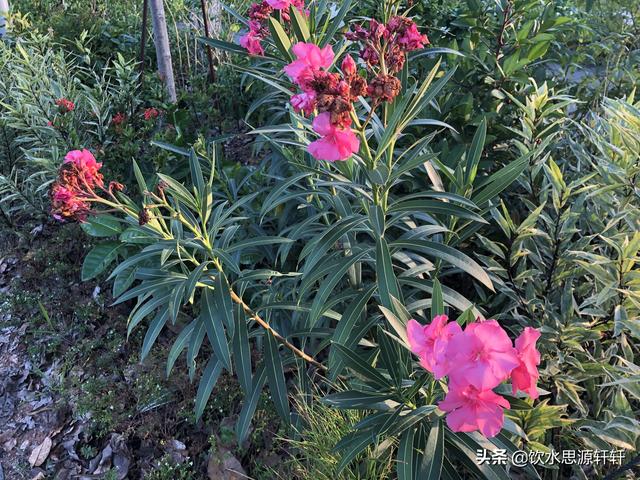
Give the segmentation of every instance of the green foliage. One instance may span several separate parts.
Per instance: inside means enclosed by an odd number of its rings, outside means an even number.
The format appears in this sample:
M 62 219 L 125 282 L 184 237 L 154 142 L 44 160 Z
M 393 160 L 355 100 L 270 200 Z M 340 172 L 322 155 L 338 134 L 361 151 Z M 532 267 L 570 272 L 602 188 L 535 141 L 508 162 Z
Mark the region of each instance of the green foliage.
M 525 432 L 538 443 L 556 445 L 558 449 L 602 448 L 607 445 L 635 451 L 640 431 L 629 405 L 639 398 L 632 381 L 638 360 L 638 350 L 633 346 L 638 337 L 638 307 L 635 274 L 639 239 L 637 231 L 638 208 L 634 177 L 638 165 L 637 140 L 640 113 L 633 103 L 605 100 L 603 113 L 595 117 L 591 126 L 579 125 L 577 137 L 567 137 L 546 155 L 541 163 L 532 165 L 529 178 L 522 178 L 520 195 L 492 211 L 502 238 L 479 237 L 480 242 L 490 255 L 484 256 L 484 262 L 497 278 L 500 294 L 491 300 L 492 309 L 517 319 L 520 324 L 540 326 L 543 333 L 542 350 L 548 358 L 544 374 L 551 380 L 550 388 L 557 403 L 567 405 L 570 423 L 554 424 L 558 417 L 551 410 L 545 420 L 536 415 L 535 420 L 518 412 L 518 422 Z M 521 104 L 522 124 L 531 128 L 517 132 L 526 141 L 518 147 L 523 149 L 532 138 L 545 138 L 557 123 L 546 112 L 558 112 L 567 101 L 554 96 L 544 87 L 532 91 L 526 105 Z
M 162 106 L 152 86 L 140 89 L 135 65 L 119 56 L 96 70 L 52 47 L 49 37 L 20 38 L 4 50 L 0 71 L 12 71 L 11 82 L 0 88 L 5 158 L 0 186 L 7 219 L 23 204 L 42 207 L 47 184 L 64 151 L 82 145 L 105 149 L 105 165 L 135 158 L 132 170 L 116 172 L 131 180 L 128 193 L 118 193 L 120 216 L 97 216 L 82 226 L 85 233 L 101 239 L 86 256 L 82 272 L 83 281 L 111 272 L 115 304 L 132 303 L 127 333 L 142 331 L 141 359 L 147 357 L 170 324 L 175 335 L 166 366 L 167 375 L 182 364 L 198 387 L 194 402 L 196 420 L 202 417 L 224 379 L 236 375 L 243 400 L 234 430 L 241 444 L 250 434 L 252 422 L 266 391 L 276 413 L 302 453 L 292 465 L 305 478 L 384 478 L 450 478 L 510 478 L 513 468 L 475 462 L 477 449 L 529 450 L 637 449 L 640 428 L 636 416 L 640 392 L 637 387 L 640 298 L 638 293 L 640 108 L 629 89 L 637 80 L 637 26 L 605 17 L 605 6 L 594 3 L 473 0 L 419 3 L 412 9 L 428 28 L 433 48 L 414 53 L 401 77 L 403 90 L 394 102 L 377 108 L 360 99 L 353 114 L 353 127 L 363 147 L 348 161 L 330 164 L 313 160 L 304 150 L 316 137 L 309 120 L 287 107 L 292 85 L 281 70 L 292 58 L 291 45 L 300 40 L 334 46 L 338 58 L 355 48 L 341 36 L 350 24 L 369 14 L 384 18 L 401 9 L 400 3 L 311 2 L 308 16 L 291 12 L 291 24 L 270 18 L 265 56 L 250 59 L 232 36 L 244 26 L 246 5 L 225 8 L 232 26 L 224 37 L 202 41 L 227 61 L 218 84 L 206 87 L 193 76 L 183 82 L 200 92 L 184 96 L 180 105 L 167 108 L 159 127 L 142 122 L 139 111 L 148 105 Z M 494 439 L 449 430 L 437 406 L 447 387 L 422 369 L 407 349 L 406 324 L 411 317 L 424 323 L 444 312 L 464 325 L 479 316 L 495 318 L 515 336 L 526 326 L 541 328 L 541 400 L 534 402 L 501 390 L 511 404 L 504 430 Z M 232 111 L 260 123 L 251 133 L 262 161 L 251 167 L 230 166 L 222 154 L 220 129 L 205 141 L 206 125 L 223 120 Z M 524 466 L 516 472 L 526 478 L 585 478 L 610 472 L 612 465 L 545 467 Z M 78 98 L 78 111 L 55 130 L 41 123 L 55 114 L 54 99 L 63 96 Z M 200 61 L 187 42 L 178 46 L 180 71 Z M 587 58 L 602 80 L 576 79 L 576 63 L 585 66 Z M 164 466 L 149 478 L 190 478 L 187 473 Z M 75 47 L 86 58 L 93 40 L 79 33 Z M 124 112 L 131 121 L 116 129 L 110 121 L 115 112 Z M 148 146 L 139 140 L 140 132 L 157 147 L 145 162 Z M 303 401 L 289 395 L 292 384 L 301 384 Z M 222 113 L 210 111 L 209 96 L 214 96 Z M 623 2 L 615 7 L 630 13 L 636 5 Z M 602 97 L 624 92 L 627 100 Z

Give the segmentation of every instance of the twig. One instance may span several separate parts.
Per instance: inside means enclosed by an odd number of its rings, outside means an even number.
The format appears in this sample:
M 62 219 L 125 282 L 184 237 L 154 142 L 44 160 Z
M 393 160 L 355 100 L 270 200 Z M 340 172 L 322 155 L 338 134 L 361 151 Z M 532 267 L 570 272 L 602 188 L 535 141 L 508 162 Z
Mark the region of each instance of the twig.
M 497 64 L 502 49 L 504 46 L 504 34 L 507 26 L 510 19 L 511 10 L 512 6 L 511 0 L 508 0 L 506 5 L 504 11 L 503 23 L 502 23 L 498 38 L 497 46 L 495 56 L 496 62 Z
M 230 294 L 233 301 L 241 306 L 244 311 L 250 318 L 272 334 L 277 340 L 299 357 L 311 364 L 324 371 L 328 368 L 301 350 L 296 347 L 272 328 L 267 322 L 254 312 L 251 309 L 234 291 L 230 289 Z

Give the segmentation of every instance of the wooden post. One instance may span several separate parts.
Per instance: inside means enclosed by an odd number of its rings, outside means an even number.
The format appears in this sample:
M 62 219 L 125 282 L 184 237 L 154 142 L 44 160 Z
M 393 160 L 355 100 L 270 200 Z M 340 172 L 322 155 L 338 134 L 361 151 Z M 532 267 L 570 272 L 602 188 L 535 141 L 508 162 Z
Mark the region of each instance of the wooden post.
M 177 98 L 173 70 L 172 61 L 163 0 L 150 0 L 151 11 L 152 15 L 155 46 L 159 73 L 164 83 L 171 103 L 177 103 Z
M 210 34 L 209 15 L 208 9 L 207 0 L 201 0 L 201 3 L 203 19 L 205 38 L 208 39 L 210 38 Z M 211 82 L 215 82 L 215 74 L 213 52 L 212 48 L 209 44 L 206 47 L 209 65 L 209 77 Z
M 148 9 L 148 0 L 143 0 L 142 25 L 141 30 L 140 53 L 140 77 L 141 81 L 143 80 L 145 61 L 145 50 L 147 37 Z

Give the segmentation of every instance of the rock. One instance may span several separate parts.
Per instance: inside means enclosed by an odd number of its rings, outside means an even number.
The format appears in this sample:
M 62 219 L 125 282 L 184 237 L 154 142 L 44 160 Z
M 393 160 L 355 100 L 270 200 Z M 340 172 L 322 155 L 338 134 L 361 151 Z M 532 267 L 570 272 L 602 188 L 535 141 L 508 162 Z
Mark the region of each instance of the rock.
M 237 458 L 228 450 L 224 448 L 221 448 L 210 454 L 207 467 L 208 478 L 211 480 L 246 480 L 248 477 L 241 464 Z

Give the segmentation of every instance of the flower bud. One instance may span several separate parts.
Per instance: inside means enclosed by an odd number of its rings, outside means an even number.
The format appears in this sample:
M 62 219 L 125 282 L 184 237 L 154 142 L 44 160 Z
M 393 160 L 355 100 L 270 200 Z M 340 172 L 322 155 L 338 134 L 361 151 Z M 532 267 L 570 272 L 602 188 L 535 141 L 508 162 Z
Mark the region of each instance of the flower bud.
M 342 62 L 341 67 L 342 70 L 345 76 L 348 77 L 354 76 L 356 73 L 357 67 L 355 62 L 351 56 L 350 55 L 346 55 Z

